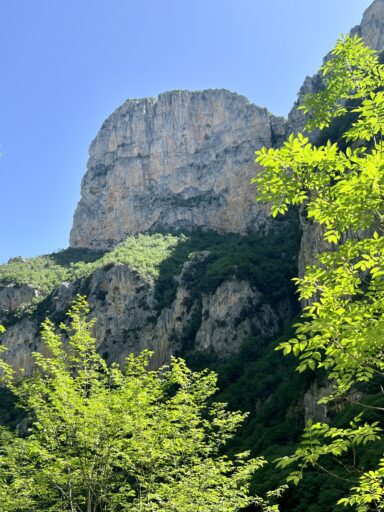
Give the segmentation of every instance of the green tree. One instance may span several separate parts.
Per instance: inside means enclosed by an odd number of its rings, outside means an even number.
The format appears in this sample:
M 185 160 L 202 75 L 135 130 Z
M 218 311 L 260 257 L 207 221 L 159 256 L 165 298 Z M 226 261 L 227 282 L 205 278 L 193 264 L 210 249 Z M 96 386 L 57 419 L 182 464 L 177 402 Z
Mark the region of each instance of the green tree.
M 234 461 L 220 453 L 227 440 L 231 438 L 244 418 L 244 414 L 227 411 L 224 404 L 211 402 L 216 389 L 216 375 L 209 371 L 191 372 L 181 359 L 173 359 L 169 365 L 157 370 L 149 370 L 151 354 L 147 352 L 127 358 L 123 371 L 118 365 L 108 366 L 96 351 L 96 341 L 91 334 L 93 321 L 87 319 L 89 309 L 84 298 L 78 297 L 69 313 L 70 323 L 61 326 L 64 336 L 57 332 L 49 319 L 43 324 L 42 335 L 48 355 L 34 354 L 36 369 L 33 377 L 8 384 L 28 414 L 29 429 L 24 438 L 2 427 L 0 431 L 0 510 L 5 512 L 62 511 L 110 512 L 114 511 L 235 512 L 255 503 L 268 512 L 277 510 L 276 505 L 270 505 L 250 493 L 249 483 L 254 471 L 266 462 L 262 459 L 250 459 L 247 453 L 239 454 Z M 279 490 L 270 494 L 271 499 L 279 496 Z
M 298 370 L 324 368 L 334 384 L 334 392 L 325 401 L 347 396 L 355 383 L 380 382 L 384 372 L 384 246 L 383 228 L 384 212 L 384 161 L 383 157 L 384 105 L 384 69 L 375 52 L 366 47 L 361 39 L 347 36 L 339 41 L 322 68 L 324 88 L 320 92 L 307 96 L 303 109 L 308 116 L 307 131 L 331 129 L 336 119 L 346 116 L 353 117 L 340 142 L 316 146 L 304 134 L 291 135 L 280 149 L 263 149 L 257 152 L 257 162 L 263 167 L 256 179 L 259 199 L 272 202 L 272 215 L 287 213 L 289 205 L 297 205 L 311 222 L 320 226 L 324 239 L 329 245 L 329 250 L 320 254 L 314 264 L 307 267 L 304 277 L 296 279 L 300 298 L 310 302 L 303 312 L 303 322 L 296 326 L 296 337 L 280 346 L 286 355 L 292 351 L 300 360 Z M 325 424 L 308 425 L 302 443 L 294 455 L 280 460 L 281 467 L 296 461 L 299 467 L 290 477 L 295 481 L 299 481 L 303 468 L 313 465 L 321 468 L 324 457 L 337 456 L 380 437 L 382 423 L 369 424 L 359 417 L 351 423 L 350 428 L 332 428 Z M 359 478 L 352 478 L 353 488 L 350 495 L 341 501 L 359 511 L 384 510 L 384 456 L 377 467 L 361 473 Z

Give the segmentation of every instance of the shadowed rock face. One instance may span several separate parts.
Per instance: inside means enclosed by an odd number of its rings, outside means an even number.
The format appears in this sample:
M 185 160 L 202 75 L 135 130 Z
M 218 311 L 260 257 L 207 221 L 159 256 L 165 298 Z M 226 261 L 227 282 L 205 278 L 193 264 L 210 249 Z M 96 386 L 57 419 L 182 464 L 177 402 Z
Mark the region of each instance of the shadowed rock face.
M 57 324 L 61 321 L 78 293 L 85 294 L 90 304 L 93 316 L 96 320 L 94 331 L 99 351 L 108 362 L 124 363 L 126 357 L 131 353 L 137 353 L 146 348 L 155 352 L 151 364 L 156 368 L 168 361 L 172 354 L 183 352 L 186 336 L 196 351 L 222 357 L 228 356 L 238 350 L 245 338 L 251 335 L 262 338 L 274 335 L 294 315 L 294 306 L 291 297 L 283 298 L 272 305 L 268 298 L 249 282 L 232 277 L 225 281 L 215 290 L 196 297 L 188 284 L 192 275 L 199 271 L 199 263 L 210 253 L 202 253 L 192 261 L 185 262 L 181 274 L 176 277 L 178 285 L 173 302 L 169 306 L 158 311 L 156 307 L 155 286 L 153 279 L 126 265 L 118 264 L 97 269 L 90 277 L 71 283 L 63 283 L 56 289 L 45 303 L 43 317 L 39 314 L 27 316 L 8 326 L 1 343 L 7 348 L 4 358 L 17 371 L 23 370 L 28 375 L 32 374 L 35 367 L 32 352 L 48 353 L 39 333 L 41 320 L 47 315 Z M 190 327 L 192 322 L 196 325 L 193 334 Z M 2 313 L 0 308 L 0 322 Z
M 224 90 L 208 90 L 199 92 L 173 91 L 162 94 L 157 99 L 128 100 L 105 121 L 91 146 L 87 172 L 82 180 L 81 199 L 75 213 L 70 240 L 71 247 L 107 248 L 131 234 L 145 231 L 211 229 L 221 232 L 249 232 L 271 224 L 267 208 L 254 202 L 254 190 L 248 182 L 255 174 L 254 151 L 263 146 L 272 146 L 286 136 L 286 124 L 283 119 L 272 116 L 267 110 L 253 105 L 243 96 Z

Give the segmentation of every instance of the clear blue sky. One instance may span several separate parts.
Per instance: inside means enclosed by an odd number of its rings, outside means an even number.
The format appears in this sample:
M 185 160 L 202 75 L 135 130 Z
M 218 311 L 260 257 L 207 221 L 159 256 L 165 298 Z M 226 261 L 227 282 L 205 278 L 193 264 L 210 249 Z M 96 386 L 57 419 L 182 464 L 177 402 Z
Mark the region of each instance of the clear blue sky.
M 157 95 L 165 90 L 182 89 L 226 88 L 244 95 L 260 106 L 265 106 L 275 114 L 286 115 L 292 106 L 304 77 L 315 72 L 339 35 L 358 23 L 371 0 L 71 0 L 1 0 L 0 35 L 0 143 L 3 156 L 0 160 L 0 263 L 15 255 L 33 256 L 66 247 L 75 207 L 79 198 L 81 180 L 86 168 L 88 147 L 105 118 L 126 99 Z

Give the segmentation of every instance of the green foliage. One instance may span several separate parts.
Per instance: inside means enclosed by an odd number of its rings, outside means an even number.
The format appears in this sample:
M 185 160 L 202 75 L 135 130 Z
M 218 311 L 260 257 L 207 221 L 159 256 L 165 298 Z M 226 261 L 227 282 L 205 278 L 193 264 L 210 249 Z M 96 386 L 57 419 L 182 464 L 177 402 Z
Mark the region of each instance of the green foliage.
M 304 391 L 310 383 L 310 376 L 292 373 L 294 366 L 294 360 L 283 357 L 281 353 L 275 351 L 276 343 L 258 338 L 249 338 L 243 345 L 238 353 L 227 360 L 218 362 L 212 366 L 219 376 L 218 384 L 221 391 L 218 397 L 222 400 L 229 403 L 232 408 L 250 411 L 250 415 L 242 427 L 239 435 L 231 444 L 238 449 L 252 449 L 254 453 L 264 453 L 273 446 L 280 446 L 296 442 L 303 427 L 303 411 L 296 409 L 302 400 Z M 289 333 L 284 333 L 279 339 L 286 339 Z M 289 407 L 293 409 L 290 414 Z
M 304 209 L 308 218 L 322 227 L 324 240 L 330 244 L 331 250 L 318 256 L 316 263 L 307 268 L 304 277 L 296 280 L 301 299 L 311 300 L 311 305 L 304 309 L 304 322 L 298 325 L 295 338 L 280 345 L 285 354 L 292 352 L 300 359 L 298 370 L 324 368 L 335 385 L 334 393 L 323 401 L 346 395 L 357 382 L 372 382 L 384 373 L 383 329 L 384 313 L 384 274 L 383 257 L 384 239 L 382 235 L 384 208 L 384 144 L 383 140 L 384 118 L 384 69 L 375 52 L 366 47 L 358 37 L 347 37 L 338 42 L 329 59 L 323 66 L 324 89 L 307 97 L 303 110 L 309 115 L 307 130 L 329 128 L 333 120 L 346 117 L 349 107 L 354 115 L 352 123 L 343 132 L 344 148 L 330 141 L 318 147 L 301 134 L 291 136 L 281 149 L 263 149 L 257 152 L 257 161 L 265 168 L 255 180 L 259 188 L 259 199 L 272 202 L 272 214 L 286 213 L 289 205 L 297 205 Z M 358 444 L 375 441 L 381 434 L 382 423 L 359 423 L 357 417 L 348 428 L 334 429 L 322 424 L 308 425 L 301 444 L 293 456 L 280 460 L 280 465 L 296 462 L 299 468 L 291 477 L 296 482 L 301 476 L 302 470 L 309 466 L 321 467 L 321 460 L 330 456 L 340 456 L 349 451 L 353 452 Z M 383 468 L 384 458 L 381 452 L 382 461 L 376 469 L 352 467 L 362 476 L 349 495 L 340 502 L 362 512 L 372 510 L 384 510 L 383 493 L 384 477 Z
M 8 284 L 28 284 L 36 287 L 44 294 L 52 291 L 54 287 L 66 280 L 73 280 L 78 270 L 85 264 L 93 262 L 100 258 L 103 253 L 96 252 L 83 249 L 67 249 L 49 255 L 41 256 L 34 258 L 20 258 L 18 257 L 10 259 L 8 263 L 0 265 L 0 286 L 4 286 Z
M 225 360 L 215 360 L 207 354 L 192 352 L 187 361 L 189 366 L 196 369 L 208 367 L 214 370 L 218 375 L 219 392 L 216 399 L 227 402 L 232 410 L 249 411 L 249 415 L 235 436 L 229 443 L 225 452 L 229 454 L 250 450 L 252 454 L 264 456 L 269 463 L 254 475 L 252 482 L 252 490 L 262 496 L 268 489 L 282 485 L 290 472 L 290 467 L 276 469 L 273 463 L 276 459 L 292 454 L 298 445 L 304 426 L 304 394 L 314 379 L 312 372 L 294 373 L 295 357 L 283 357 L 282 351 L 275 351 L 277 345 L 289 339 L 292 335 L 294 329 L 286 328 L 277 340 L 254 338 L 248 338 L 238 352 Z M 345 467 L 329 457 L 321 461 L 322 466 L 333 474 L 322 472 L 319 468 L 307 469 L 299 486 L 292 486 L 284 494 L 279 505 L 282 512 L 339 512 L 343 509 L 335 503 L 346 494 L 353 483 L 358 484 L 358 473 L 351 473 L 350 457 L 344 457 Z M 330 419 L 330 427 L 341 429 L 350 427 L 350 422 L 360 413 L 362 404 L 351 405 L 347 402 L 342 407 L 328 407 L 328 415 Z M 355 455 L 360 467 L 371 467 L 377 464 L 383 451 L 384 443 L 380 441 L 355 448 Z M 363 398 L 365 411 L 364 421 L 373 423 L 381 420 L 381 411 L 376 409 L 382 405 L 382 397 L 380 392 Z M 366 393 L 375 393 L 378 383 L 372 383 L 369 387 L 365 384 L 364 389 Z M 324 384 L 324 372 L 317 371 L 317 379 L 319 386 Z
M 14 258 L 7 264 L 0 266 L 0 287 L 9 284 L 30 284 L 40 289 L 41 293 L 31 305 L 22 307 L 20 311 L 7 315 L 5 322 L 9 325 L 24 315 L 34 313 L 40 318 L 44 318 L 49 308 L 48 294 L 63 281 L 75 281 L 89 277 L 96 269 L 112 264 L 120 263 L 132 266 L 155 281 L 155 293 L 158 311 L 170 305 L 175 297 L 177 286 L 176 276 L 181 272 L 183 264 L 195 258 L 196 254 L 202 251 L 208 251 L 209 255 L 199 266 L 195 265 L 195 273 L 189 275 L 189 281 L 183 283 L 193 291 L 193 298 L 198 298 L 202 293 L 213 292 L 226 279 L 234 277 L 247 280 L 266 295 L 266 300 L 273 303 L 284 297 L 293 296 L 293 287 L 290 282 L 296 271 L 296 257 L 300 233 L 293 217 L 285 226 L 267 235 L 259 234 L 246 235 L 230 234 L 220 234 L 212 232 L 196 232 L 188 235 L 154 234 L 131 236 L 108 252 L 104 253 L 81 249 L 69 249 L 41 257 L 26 259 Z
M 280 352 L 275 351 L 276 344 L 292 335 L 292 329 L 288 328 L 281 333 L 279 340 L 265 339 L 253 337 L 246 339 L 238 352 L 225 359 L 218 360 L 206 353 L 191 352 L 187 360 L 189 366 L 195 369 L 208 367 L 217 373 L 219 391 L 216 399 L 226 402 L 232 410 L 250 411 L 248 416 L 236 435 L 229 443 L 225 453 L 232 455 L 236 453 L 249 450 L 255 455 L 262 455 L 271 462 L 279 456 L 292 451 L 292 447 L 298 440 L 304 426 L 303 394 L 311 381 L 311 376 L 307 374 L 297 374 L 293 372 L 295 363 L 293 358 L 284 358 Z M 273 464 L 268 464 L 256 473 L 252 481 L 252 488 L 258 494 L 264 495 L 270 488 L 282 486 L 287 471 L 277 471 Z M 283 504 L 289 499 L 290 491 L 282 497 L 281 509 L 293 512 L 297 509 L 292 507 L 284 508 Z M 313 492 L 309 502 L 313 499 Z
M 46 294 L 51 291 L 59 284 L 64 281 L 73 281 L 89 275 L 97 268 L 113 263 L 124 263 L 136 268 L 144 273 L 154 277 L 158 276 L 158 269 L 161 262 L 169 256 L 172 250 L 183 237 L 157 234 L 153 235 L 139 235 L 129 237 L 109 252 L 94 251 L 86 249 L 75 249 L 71 248 L 48 255 L 25 259 L 19 258 L 12 258 L 9 263 L 0 266 L 0 285 L 12 284 L 30 284 L 36 287 Z
M 169 305 L 174 298 L 177 285 L 174 276 L 180 273 L 184 263 L 189 260 L 197 263 L 200 251 L 208 251 L 208 255 L 195 265 L 194 272 L 189 272 L 187 281 L 183 282 L 193 293 L 193 297 L 197 297 L 204 293 L 213 292 L 227 279 L 232 277 L 247 280 L 265 294 L 267 300 L 273 303 L 284 297 L 292 295 L 293 289 L 290 284 L 290 278 L 294 276 L 296 271 L 296 257 L 299 241 L 299 231 L 297 223 L 292 215 L 289 223 L 285 223 L 283 227 L 267 234 L 252 234 L 248 235 L 230 234 L 219 234 L 211 231 L 207 232 L 195 232 L 180 240 L 169 257 L 163 260 L 159 267 L 159 272 L 156 284 L 156 294 L 160 308 Z
M 213 403 L 211 399 L 216 391 L 216 375 L 210 371 L 192 372 L 181 359 L 172 359 L 171 364 L 156 371 L 149 370 L 151 354 L 147 352 L 127 358 L 123 371 L 116 364 L 109 367 L 96 352 L 96 341 L 90 333 L 94 322 L 86 320 L 89 310 L 84 298 L 78 297 L 69 314 L 70 324 L 61 326 L 66 343 L 48 319 L 43 325 L 42 334 L 48 356 L 34 353 L 37 370 L 34 377 L 17 382 L 9 380 L 8 385 L 30 417 L 30 428 L 26 437 L 21 437 L 4 428 L 0 428 L 0 510 L 7 512 L 60 511 L 146 511 L 167 510 L 177 512 L 235 512 L 256 503 L 262 510 L 272 512 L 278 509 L 267 502 L 279 498 L 283 489 L 270 492 L 265 501 L 249 492 L 249 484 L 252 474 L 266 462 L 262 459 L 250 459 L 247 453 L 238 454 L 232 459 L 220 453 L 244 420 L 245 414 L 228 411 L 223 403 Z
M 49 300 L 48 296 L 61 282 L 74 282 L 88 277 L 97 269 L 108 265 L 121 263 L 129 265 L 153 279 L 157 279 L 159 275 L 159 267 L 164 260 L 170 257 L 176 246 L 186 238 L 182 235 L 178 236 L 157 234 L 151 235 L 140 234 L 128 238 L 108 252 L 93 251 L 86 249 L 75 249 L 71 248 L 48 255 L 25 259 L 21 258 L 13 258 L 6 264 L 0 266 L 0 287 L 9 284 L 23 285 L 28 284 L 37 288 L 41 293 L 30 304 L 22 306 L 19 310 L 11 313 L 3 312 L 4 316 L 3 322 L 8 326 L 26 315 L 36 314 L 39 319 L 44 318 L 49 307 Z

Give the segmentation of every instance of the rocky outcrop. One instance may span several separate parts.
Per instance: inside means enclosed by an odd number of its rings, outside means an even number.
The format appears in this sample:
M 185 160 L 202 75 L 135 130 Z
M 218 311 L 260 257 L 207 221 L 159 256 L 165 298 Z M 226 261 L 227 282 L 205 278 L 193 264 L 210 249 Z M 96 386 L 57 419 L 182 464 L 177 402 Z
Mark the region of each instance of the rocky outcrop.
M 87 172 L 82 183 L 81 199 L 76 211 L 70 241 L 72 247 L 108 248 L 131 234 L 146 231 L 189 231 L 196 228 L 211 229 L 221 232 L 249 232 L 273 225 L 266 206 L 255 203 L 253 190 L 248 181 L 257 171 L 253 162 L 255 148 L 279 145 L 290 131 L 302 131 L 305 123 L 305 115 L 297 109 L 306 94 L 319 90 L 322 86 L 322 76 L 318 73 L 306 78 L 287 122 L 252 104 L 244 97 L 225 90 L 187 91 L 172 91 L 162 94 L 156 99 L 128 100 L 106 120 L 91 146 Z M 350 32 L 360 34 L 372 48 L 382 49 L 384 39 L 384 0 L 375 0 L 363 15 L 362 23 Z M 302 268 L 311 261 L 311 246 L 321 246 L 321 241 L 307 228 L 303 237 L 303 247 L 300 259 Z
M 24 317 L 14 324 L 8 327 L 6 331 L 2 336 L 1 343 L 6 349 L 2 357 L 5 361 L 11 365 L 13 369 L 26 375 L 30 375 L 34 366 L 32 354 L 35 350 L 44 353 L 44 348 L 39 336 L 39 327 L 35 320 L 28 317 Z
M 351 33 L 352 35 L 356 34 L 360 36 L 370 48 L 380 51 L 384 48 L 384 0 L 374 0 L 373 2 L 364 12 L 361 24 L 352 29 Z
M 289 132 L 303 131 L 306 117 L 298 108 L 306 94 L 318 91 L 322 86 L 322 76 L 318 73 L 306 78 L 287 122 L 254 105 L 242 96 L 225 90 L 185 91 L 172 91 L 161 94 L 157 99 L 151 98 L 128 100 L 106 120 L 91 145 L 87 171 L 82 181 L 81 198 L 75 213 L 70 239 L 71 247 L 109 248 L 129 235 L 149 231 L 189 231 L 197 229 L 244 233 L 273 227 L 267 206 L 254 201 L 254 190 L 248 182 L 258 171 L 254 163 L 254 151 L 262 146 L 272 147 L 281 144 Z M 381 49 L 384 44 L 384 0 L 375 0 L 365 12 L 361 24 L 350 32 L 360 34 L 372 48 Z M 310 229 L 304 229 L 302 253 L 300 257 L 301 268 L 311 261 L 311 247 L 321 246 L 321 242 Z
M 325 422 L 329 421 L 329 408 L 328 404 L 318 402 L 325 397 L 330 395 L 334 390 L 332 382 L 322 386 L 317 379 L 310 386 L 304 395 L 303 400 L 305 423 L 310 420 L 314 422 Z
M 6 312 L 13 312 L 22 306 L 31 303 L 33 299 L 39 296 L 39 290 L 34 287 L 30 285 L 24 284 L 9 284 L 0 288 L 0 316 Z
M 256 149 L 278 143 L 286 137 L 286 121 L 271 115 L 266 109 L 255 106 L 244 97 L 226 90 L 208 90 L 199 92 L 177 91 L 166 92 L 155 99 L 128 100 L 106 120 L 91 145 L 87 172 L 82 180 L 81 199 L 75 213 L 70 240 L 71 247 L 107 248 L 131 234 L 149 231 L 190 231 L 197 228 L 222 232 L 250 232 L 272 224 L 267 207 L 254 201 L 254 191 L 249 182 L 256 172 L 254 153 Z
M 73 283 L 62 283 L 44 303 L 41 316 L 38 311 L 30 317 L 26 317 L 8 326 L 1 342 L 8 348 L 4 358 L 18 370 L 23 369 L 29 375 L 33 369 L 32 352 L 37 350 L 44 353 L 44 347 L 39 334 L 39 326 L 46 314 L 56 323 L 62 320 L 77 293 L 87 295 L 91 308 L 92 316 L 96 318 L 95 331 L 99 351 L 107 361 L 122 363 L 130 353 L 138 353 L 146 347 L 154 352 L 153 366 L 158 367 L 169 359 L 170 355 L 177 353 L 184 354 L 191 350 L 222 357 L 236 352 L 244 340 L 250 336 L 270 337 L 274 335 L 292 316 L 292 300 L 287 297 L 272 306 L 263 294 L 246 281 L 230 278 L 210 293 L 199 294 L 188 284 L 199 269 L 201 262 L 208 255 L 203 252 L 184 264 L 181 274 L 176 277 L 178 284 L 174 300 L 170 305 L 159 310 L 155 295 L 155 281 L 127 265 L 115 264 L 98 269 L 89 277 Z
M 322 252 L 330 249 L 330 245 L 325 241 L 323 236 L 324 230 L 319 224 L 315 224 L 308 218 L 304 212 L 300 212 L 300 222 L 302 233 L 300 249 L 298 259 L 298 274 L 301 278 L 304 274 L 306 267 L 315 263 L 316 261 L 316 255 Z M 303 301 L 303 306 L 310 302 Z
M 245 339 L 252 335 L 264 337 L 269 337 L 278 331 L 281 324 L 281 317 L 278 311 L 273 310 L 269 304 L 265 303 L 263 295 L 257 290 L 252 288 L 247 281 L 232 280 L 225 282 L 212 294 L 202 296 L 202 322 L 196 334 L 195 350 L 214 353 L 224 357 L 238 350 Z M 290 318 L 291 311 L 287 310 L 285 318 Z
M 300 132 L 304 133 L 310 137 L 312 142 L 315 137 L 312 135 L 307 133 L 304 128 L 307 120 L 307 116 L 299 108 L 304 102 L 306 95 L 314 93 L 318 91 L 322 88 L 323 84 L 322 77 L 319 72 L 314 75 L 306 77 L 299 91 L 297 99 L 288 115 L 288 120 L 289 132 L 296 134 Z

